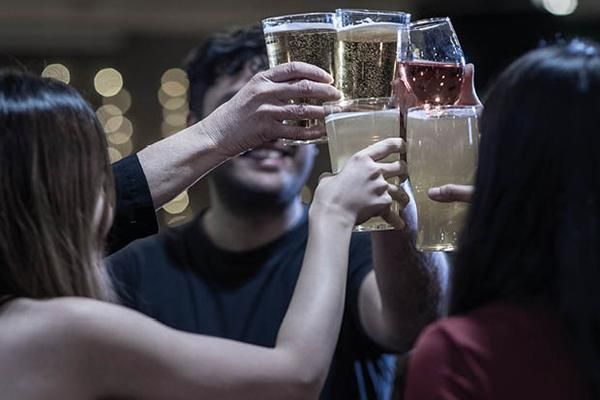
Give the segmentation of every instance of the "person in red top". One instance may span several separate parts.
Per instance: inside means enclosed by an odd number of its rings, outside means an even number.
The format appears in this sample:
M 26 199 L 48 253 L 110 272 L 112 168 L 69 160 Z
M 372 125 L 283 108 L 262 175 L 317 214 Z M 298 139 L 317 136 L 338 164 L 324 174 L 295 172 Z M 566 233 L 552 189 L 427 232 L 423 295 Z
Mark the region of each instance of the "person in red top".
M 450 317 L 430 325 L 420 336 L 409 363 L 405 399 L 410 400 L 572 399 L 578 400 L 600 397 L 600 209 L 600 47 L 591 41 L 576 40 L 532 51 L 516 61 L 501 75 L 489 94 L 481 121 L 482 136 L 479 163 L 471 209 L 454 267 Z M 453 190 L 435 188 L 429 196 L 442 200 Z

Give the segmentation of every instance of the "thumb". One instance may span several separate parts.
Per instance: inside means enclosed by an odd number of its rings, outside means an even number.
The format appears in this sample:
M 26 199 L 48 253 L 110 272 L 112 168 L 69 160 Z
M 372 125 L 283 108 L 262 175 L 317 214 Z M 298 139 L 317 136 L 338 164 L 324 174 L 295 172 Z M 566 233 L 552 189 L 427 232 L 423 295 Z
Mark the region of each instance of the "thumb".
M 474 64 L 467 64 L 464 68 L 464 77 L 459 98 L 457 105 L 464 105 L 483 106 L 476 92 L 474 78 Z

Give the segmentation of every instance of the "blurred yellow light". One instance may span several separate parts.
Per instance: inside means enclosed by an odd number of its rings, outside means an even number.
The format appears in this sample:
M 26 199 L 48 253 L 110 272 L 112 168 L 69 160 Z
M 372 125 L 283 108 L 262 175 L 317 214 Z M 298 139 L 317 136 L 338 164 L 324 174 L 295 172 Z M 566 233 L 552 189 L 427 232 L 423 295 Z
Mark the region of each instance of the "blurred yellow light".
M 185 97 L 176 97 L 174 98 L 169 98 L 162 104 L 165 109 L 172 111 L 178 110 L 187 111 L 188 109 L 187 105 L 187 101 Z
M 122 159 L 124 157 L 123 156 L 120 151 L 112 147 L 109 147 L 108 150 L 109 160 L 110 158 L 111 163 L 113 163 Z
M 127 141 L 121 144 L 114 144 L 113 147 L 114 147 L 124 156 L 130 155 L 133 151 L 133 144 L 131 140 L 127 140 Z
M 543 5 L 546 10 L 551 13 L 555 15 L 564 16 L 572 14 L 576 10 L 578 6 L 578 0 L 543 0 Z
M 132 101 L 130 93 L 125 89 L 123 89 L 115 95 L 110 97 L 103 97 L 102 101 L 104 105 L 110 104 L 115 106 L 120 109 L 122 113 L 126 113 L 130 109 Z
M 69 69 L 65 65 L 56 63 L 58 64 L 51 64 L 45 67 L 41 74 L 42 77 L 51 78 L 58 80 L 67 84 L 70 82 L 71 77 Z
M 166 123 L 172 126 L 182 128 L 186 126 L 187 122 L 187 115 L 183 113 L 171 113 L 173 114 L 168 114 L 164 116 L 164 119 Z
M 108 134 L 116 132 L 121 126 L 123 122 L 124 118 L 123 116 L 119 115 L 118 116 L 114 116 L 109 118 L 103 126 L 106 134 L 107 133 Z
M 173 97 L 178 97 L 183 96 L 186 94 L 187 90 L 187 86 L 183 84 L 180 82 L 173 81 L 169 81 L 162 84 L 161 87 L 162 91 L 164 91 L 168 96 Z
M 167 220 L 167 225 L 169 226 L 173 226 L 181 224 L 186 222 L 192 219 L 193 217 L 193 213 L 190 208 L 188 208 L 183 213 L 169 217 Z
M 162 207 L 167 213 L 172 214 L 179 214 L 183 212 L 189 205 L 189 197 L 187 191 L 185 191 L 164 206 Z
M 158 92 L 157 96 L 158 96 L 159 103 L 164 107 L 167 102 L 172 98 L 164 92 L 161 87 Z
M 101 124 L 105 126 L 110 119 L 116 116 L 122 116 L 122 112 L 119 108 L 114 105 L 110 104 L 106 104 L 98 108 L 96 115 Z
M 161 78 L 161 83 L 165 83 L 171 81 L 183 83 L 187 88 L 188 81 L 187 73 L 183 70 L 179 68 L 173 68 L 166 71 L 163 74 Z
M 163 121 L 161 125 L 161 129 L 162 135 L 164 137 L 172 136 L 171 135 L 179 131 L 180 129 L 179 127 L 175 127 L 170 125 L 164 121 Z
M 302 202 L 307 203 L 307 204 L 311 202 L 313 194 L 311 189 L 307 186 L 304 186 L 301 191 L 301 198 Z
M 119 71 L 113 68 L 106 68 L 99 71 L 94 78 L 94 86 L 97 92 L 101 95 L 105 97 L 109 97 L 114 96 L 123 88 L 123 80 L 122 76 Z
M 121 123 L 116 130 L 110 132 L 105 128 L 108 134 L 107 138 L 109 142 L 116 144 L 123 144 L 130 140 L 133 134 L 133 126 L 130 120 L 125 117 L 120 117 L 121 119 L 120 121 Z M 118 116 L 113 118 L 119 118 Z

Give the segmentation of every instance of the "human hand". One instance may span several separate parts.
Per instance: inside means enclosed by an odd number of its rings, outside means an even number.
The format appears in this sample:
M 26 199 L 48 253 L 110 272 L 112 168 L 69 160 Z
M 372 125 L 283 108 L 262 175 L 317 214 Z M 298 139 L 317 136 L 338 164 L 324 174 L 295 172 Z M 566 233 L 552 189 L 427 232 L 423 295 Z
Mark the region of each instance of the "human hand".
M 401 181 L 406 179 L 406 163 L 402 161 L 387 163 L 378 162 L 395 153 L 403 153 L 405 149 L 405 142 L 399 138 L 389 138 L 368 147 L 352 156 L 339 174 L 322 177 L 316 190 L 311 209 L 311 214 L 320 212 L 324 215 L 335 215 L 344 219 L 352 225 L 359 224 L 375 216 L 380 216 L 397 229 L 403 229 L 405 225 L 404 221 L 390 209 L 393 200 L 398 201 L 403 208 L 408 202 L 408 195 L 398 186 L 390 184 L 385 179 L 393 177 L 401 177 Z
M 474 191 L 474 187 L 469 185 L 462 185 L 448 184 L 443 186 L 430 188 L 427 193 L 430 199 L 434 200 L 434 201 L 447 203 L 448 202 L 470 202 Z
M 340 98 L 340 92 L 332 86 L 333 77 L 323 70 L 315 66 L 299 62 L 286 63 L 257 74 L 230 100 L 219 107 L 201 123 L 204 124 L 204 132 L 209 135 L 220 153 L 228 157 L 232 157 L 250 149 L 280 138 L 303 140 L 319 138 L 325 134 L 324 126 L 306 127 L 282 124 L 284 120 L 324 119 L 324 111 L 322 106 L 302 104 L 290 104 L 290 100 L 301 98 L 309 98 L 324 101 L 333 101 Z

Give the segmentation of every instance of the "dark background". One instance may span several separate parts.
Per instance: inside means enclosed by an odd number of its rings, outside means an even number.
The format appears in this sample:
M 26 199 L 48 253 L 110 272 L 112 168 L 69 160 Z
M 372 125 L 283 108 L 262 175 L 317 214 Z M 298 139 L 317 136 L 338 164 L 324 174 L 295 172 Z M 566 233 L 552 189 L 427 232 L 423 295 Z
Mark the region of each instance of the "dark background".
M 124 115 L 133 123 L 133 134 L 129 142 L 112 146 L 123 156 L 140 149 L 175 130 L 178 126 L 165 126 L 163 112 L 157 94 L 161 86 L 161 76 L 168 69 L 180 66 L 187 52 L 212 32 L 257 22 L 265 17 L 300 12 L 333 10 L 340 7 L 400 10 L 412 13 L 414 19 L 446 15 L 451 17 L 468 60 L 476 64 L 476 84 L 481 95 L 485 96 L 486 89 L 495 76 L 517 56 L 545 41 L 578 36 L 600 40 L 600 0 L 580 0 L 574 14 L 556 17 L 545 9 L 542 3 L 569 3 L 577 0 L 479 0 L 329 1 L 221 0 L 217 2 L 181 0 L 0 0 L 0 65 L 22 68 L 40 74 L 48 64 L 62 63 L 70 70 L 71 82 L 96 109 L 106 101 L 94 89 L 93 80 L 97 71 L 106 67 L 116 68 L 123 77 L 124 87 L 131 94 L 132 106 Z M 191 203 L 183 212 L 172 214 L 161 211 L 161 222 L 177 224 L 207 204 L 206 184 L 201 182 L 190 190 Z M 308 200 L 317 175 L 329 168 L 327 149 L 323 146 L 312 177 L 304 193 Z M 173 207 L 182 209 L 186 202 L 185 198 Z

